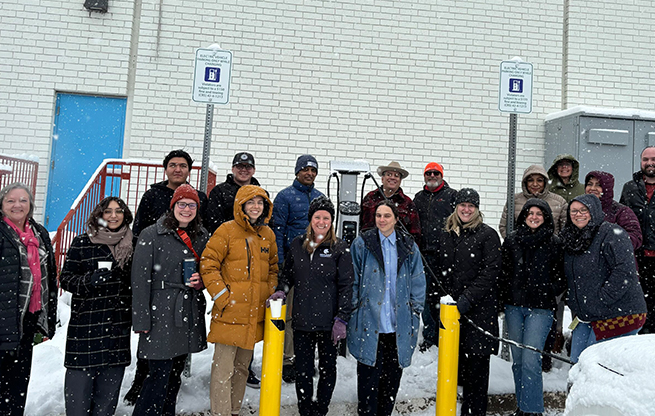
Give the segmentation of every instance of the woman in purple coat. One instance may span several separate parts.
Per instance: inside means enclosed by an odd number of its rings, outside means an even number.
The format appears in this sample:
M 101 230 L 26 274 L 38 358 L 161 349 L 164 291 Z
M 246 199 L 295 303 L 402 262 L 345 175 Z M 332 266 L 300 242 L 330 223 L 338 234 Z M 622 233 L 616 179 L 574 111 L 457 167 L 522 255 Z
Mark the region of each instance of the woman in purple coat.
M 599 171 L 590 171 L 585 178 L 585 193 L 595 195 L 600 199 L 602 208 L 605 215 L 604 221 L 616 224 L 623 228 L 628 234 L 635 252 L 642 244 L 642 234 L 639 221 L 634 212 L 628 207 L 613 200 L 614 179 L 613 175 L 607 172 Z

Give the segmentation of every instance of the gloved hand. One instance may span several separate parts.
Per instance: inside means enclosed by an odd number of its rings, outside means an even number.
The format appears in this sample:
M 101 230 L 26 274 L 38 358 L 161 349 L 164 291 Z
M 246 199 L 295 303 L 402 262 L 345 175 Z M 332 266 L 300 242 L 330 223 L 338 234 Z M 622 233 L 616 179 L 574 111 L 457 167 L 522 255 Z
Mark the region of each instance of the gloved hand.
M 346 338 L 346 331 L 347 323 L 339 318 L 335 318 L 332 330 L 332 339 L 334 346 L 341 340 Z
M 286 293 L 282 290 L 276 290 L 266 301 L 266 308 L 270 307 L 270 301 L 278 300 L 282 299 L 283 301 L 286 297 Z
M 101 268 L 94 271 L 91 276 L 91 280 L 90 282 L 92 286 L 96 286 L 96 285 L 104 283 L 111 279 L 112 271 L 106 268 Z

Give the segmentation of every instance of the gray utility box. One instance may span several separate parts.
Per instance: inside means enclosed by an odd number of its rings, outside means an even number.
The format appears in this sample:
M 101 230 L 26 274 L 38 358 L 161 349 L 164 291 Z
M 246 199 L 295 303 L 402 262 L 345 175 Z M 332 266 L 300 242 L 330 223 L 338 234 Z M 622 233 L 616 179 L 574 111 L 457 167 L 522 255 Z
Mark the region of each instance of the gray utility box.
M 572 154 L 580 163 L 579 181 L 583 183 L 587 173 L 594 170 L 609 172 L 615 176 L 614 199 L 618 201 L 624 183 L 632 179 L 632 173 L 640 169 L 640 153 L 647 146 L 655 146 L 655 112 L 627 109 L 613 109 L 578 106 L 565 111 L 549 114 L 545 121 L 545 159 L 544 164 L 547 170 L 558 154 Z

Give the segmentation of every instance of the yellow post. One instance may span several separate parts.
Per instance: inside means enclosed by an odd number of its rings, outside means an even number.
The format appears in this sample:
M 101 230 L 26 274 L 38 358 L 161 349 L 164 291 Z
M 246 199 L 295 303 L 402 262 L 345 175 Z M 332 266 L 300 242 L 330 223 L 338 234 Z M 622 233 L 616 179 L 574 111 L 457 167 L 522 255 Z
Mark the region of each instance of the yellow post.
M 286 306 L 282 300 L 270 301 L 270 307 L 266 308 L 262 370 L 262 375 L 260 397 L 259 415 L 264 416 L 279 416 L 280 411 L 282 373 L 285 329 Z
M 459 321 L 460 315 L 455 302 L 451 300 L 446 301 L 442 298 L 440 309 L 440 322 L 438 356 L 438 372 L 436 406 L 436 416 L 456 416 L 457 396 L 458 356 L 459 350 L 460 322 Z

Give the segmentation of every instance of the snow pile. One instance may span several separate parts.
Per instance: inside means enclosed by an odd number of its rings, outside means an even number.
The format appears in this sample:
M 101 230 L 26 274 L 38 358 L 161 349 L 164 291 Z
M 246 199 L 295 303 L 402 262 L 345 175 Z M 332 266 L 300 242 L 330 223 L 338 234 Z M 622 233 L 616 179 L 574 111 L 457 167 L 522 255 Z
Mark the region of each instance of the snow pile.
M 588 348 L 581 354 L 579 363 L 572 368 L 569 375 L 569 382 L 573 383 L 567 399 L 565 415 L 589 414 L 580 412 L 583 409 L 611 407 L 625 416 L 650 416 L 655 415 L 655 362 L 655 334 L 619 338 L 599 343 Z M 618 414 L 609 412 L 607 414 Z
M 65 351 L 66 329 L 70 316 L 70 293 L 63 292 L 58 307 L 58 313 L 62 326 L 58 328 L 54 339 L 35 346 L 31 378 L 25 416 L 60 416 L 65 414 L 64 397 L 63 393 L 65 370 L 63 364 Z M 183 377 L 176 409 L 178 413 L 206 412 L 209 408 L 209 391 L 211 363 L 214 349 L 210 343 L 207 350 L 192 356 L 192 376 L 188 378 Z M 404 370 L 398 397 L 399 402 L 422 398 L 434 398 L 436 394 L 437 366 L 437 348 L 433 347 L 424 353 L 419 352 L 417 347 L 410 367 Z M 351 355 L 347 357 L 338 357 L 337 381 L 332 400 L 333 405 L 357 402 L 356 361 Z M 505 394 L 514 392 L 511 364 L 495 356 L 491 356 L 489 394 Z M 138 337 L 133 333 L 132 342 L 133 363 L 126 369 L 119 400 L 116 416 L 130 416 L 134 408 L 124 404 L 122 400 L 129 388 L 134 376 L 136 361 L 134 357 L 136 353 Z M 544 391 L 565 391 L 569 365 L 556 362 L 552 371 L 544 375 Z M 282 383 L 281 406 L 294 406 L 297 402 L 295 388 L 293 384 Z M 260 391 L 247 387 L 243 406 L 258 409 Z M 255 347 L 253 369 L 259 376 L 261 369 L 263 344 L 259 343 Z M 208 311 L 213 304 L 208 298 Z M 655 407 L 655 400 L 650 400 L 651 405 Z M 434 409 L 425 414 L 434 414 Z

